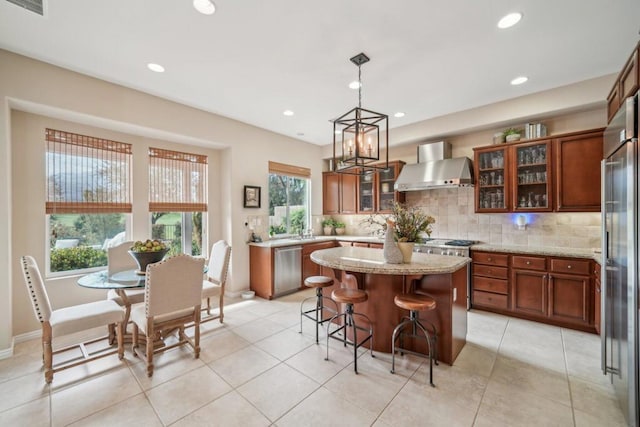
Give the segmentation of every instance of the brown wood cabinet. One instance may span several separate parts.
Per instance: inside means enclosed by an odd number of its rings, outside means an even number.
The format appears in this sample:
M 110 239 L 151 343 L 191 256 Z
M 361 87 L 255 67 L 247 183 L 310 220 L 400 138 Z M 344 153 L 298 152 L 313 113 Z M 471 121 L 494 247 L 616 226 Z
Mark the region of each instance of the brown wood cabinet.
M 395 181 L 405 163 L 401 161 L 391 161 L 388 169 L 363 175 L 351 175 L 332 172 L 323 172 L 323 215 L 342 214 L 360 214 L 389 213 L 392 201 L 404 202 L 406 194 L 394 190 Z
M 340 174 L 333 172 L 323 172 L 323 215 L 342 214 L 351 214 L 356 213 L 357 193 L 357 175 Z
M 327 242 L 310 243 L 304 244 L 302 248 L 302 279 L 303 283 L 307 277 L 313 276 L 320 275 L 321 270 L 319 265 L 315 263 L 311 260 L 311 253 L 317 250 L 326 249 L 331 248 L 336 246 L 336 241 L 325 241 Z
M 603 157 L 603 130 L 597 130 L 593 132 L 588 132 L 570 136 L 557 138 L 554 141 L 554 150 L 555 204 L 555 210 L 560 212 L 573 211 L 600 211 L 601 199 L 601 182 L 599 170 L 601 161 Z
M 600 162 L 602 158 L 603 136 L 603 128 L 566 134 L 547 138 L 474 148 L 475 166 L 475 209 L 478 213 L 497 212 L 600 211 Z
M 472 307 L 570 328 L 592 332 L 596 331 L 596 318 L 595 311 L 593 278 L 592 274 L 594 261 L 586 259 L 531 255 L 472 251 Z
M 632 52 L 617 78 L 607 98 L 607 114 L 609 123 L 626 98 L 633 95 L 640 87 L 640 42 Z

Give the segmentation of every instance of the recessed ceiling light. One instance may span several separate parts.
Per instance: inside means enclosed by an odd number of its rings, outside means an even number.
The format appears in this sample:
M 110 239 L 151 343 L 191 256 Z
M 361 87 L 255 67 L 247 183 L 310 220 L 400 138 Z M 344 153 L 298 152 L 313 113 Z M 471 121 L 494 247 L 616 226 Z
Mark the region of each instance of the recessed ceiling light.
M 154 63 L 148 63 L 147 66 L 150 70 L 159 73 L 161 73 L 165 71 L 165 68 L 162 66 L 158 64 Z
M 497 23 L 498 28 L 503 29 L 509 28 L 517 24 L 521 19 L 522 18 L 522 14 L 518 12 L 514 12 L 516 13 L 510 13 L 505 16 L 499 20 L 498 25 Z
M 511 85 L 519 85 L 524 83 L 528 81 L 528 77 L 524 76 L 519 76 L 510 81 Z
M 403 112 L 396 112 L 393 117 L 400 118 L 405 116 L 405 113 Z
M 209 0 L 193 0 L 193 5 L 196 10 L 201 13 L 207 15 L 212 15 L 215 11 L 216 10 L 215 6 L 213 2 Z
M 286 110 L 282 113 L 286 116 L 293 116 L 294 114 L 294 112 L 290 110 Z
M 358 81 L 351 81 L 353 82 L 349 83 L 349 88 L 352 89 L 359 89 L 361 85 L 362 84 Z

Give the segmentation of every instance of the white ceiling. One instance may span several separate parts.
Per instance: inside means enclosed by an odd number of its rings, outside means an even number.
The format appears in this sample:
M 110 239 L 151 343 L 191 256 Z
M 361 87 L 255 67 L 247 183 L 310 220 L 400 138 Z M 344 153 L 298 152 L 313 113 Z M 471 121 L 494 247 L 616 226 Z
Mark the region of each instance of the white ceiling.
M 363 107 L 389 114 L 391 128 L 596 77 L 618 72 L 638 39 L 640 24 L 640 0 L 409 0 L 391 1 L 369 0 L 214 0 L 218 11 L 209 17 L 194 11 L 191 0 L 46 0 L 45 18 L 0 0 L 0 48 L 4 49 L 306 141 L 323 145 L 333 140 L 331 120 L 357 105 L 357 92 L 346 86 L 357 77 L 357 68 L 348 58 L 363 51 L 372 59 L 362 67 Z M 495 26 L 500 17 L 515 10 L 525 14 L 520 25 L 501 31 Z M 158 75 L 145 68 L 148 61 L 164 65 L 166 72 Z M 508 82 L 519 74 L 529 76 L 529 82 L 515 88 Z M 392 117 L 398 110 L 407 113 L 403 119 Z M 287 118 L 281 113 L 288 108 L 296 114 Z

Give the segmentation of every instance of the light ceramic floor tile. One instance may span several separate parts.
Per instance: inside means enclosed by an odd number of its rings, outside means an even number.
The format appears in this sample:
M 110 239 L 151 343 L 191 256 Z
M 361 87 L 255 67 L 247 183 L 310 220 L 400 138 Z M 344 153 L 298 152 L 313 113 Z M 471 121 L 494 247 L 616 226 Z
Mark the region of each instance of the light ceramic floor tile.
M 428 381 L 428 363 L 423 363 L 411 378 L 410 381 L 420 386 L 424 386 L 426 397 L 432 396 L 446 400 L 459 406 L 476 412 L 488 383 L 489 379 L 482 375 L 470 373 L 469 371 L 453 366 L 442 364 L 434 369 L 434 383 L 435 387 L 430 387 Z
M 16 407 L 48 395 L 50 386 L 46 384 L 43 372 L 37 372 L 16 378 L 0 383 L 0 411 Z
M 200 359 L 206 363 L 208 363 L 226 356 L 250 345 L 248 341 L 231 331 L 225 331 L 201 341 L 200 345 L 201 347 Z
M 63 426 L 86 417 L 108 407 L 127 400 L 133 396 L 141 393 L 141 389 L 131 372 L 127 369 L 119 369 L 113 372 L 102 375 L 80 383 L 72 387 L 67 387 L 51 393 L 52 426 Z
M 163 425 L 144 394 L 144 392 L 138 395 L 97 412 L 72 424 L 73 427 L 90 426 L 139 426 L 152 427 L 157 426 L 159 427 Z
M 237 387 L 267 370 L 279 364 L 279 360 L 253 345 L 251 345 L 229 355 L 212 362 L 208 365 L 233 387 Z
M 17 407 L 8 410 L 0 413 L 0 425 L 5 426 L 18 426 L 41 427 L 46 427 L 50 426 L 50 407 L 49 396 L 46 396 Z
M 276 422 L 278 427 L 317 426 L 369 426 L 376 420 L 376 414 L 362 409 L 340 398 L 334 393 L 322 387 L 321 387 Z
M 265 317 L 281 311 L 287 309 L 288 305 L 275 300 L 268 301 L 261 298 L 256 298 L 247 302 L 247 307 L 244 308 L 246 311 L 255 315 L 263 318 Z
M 524 427 L 531 426 L 573 426 L 572 407 L 529 393 L 520 390 L 516 383 L 506 385 L 496 381 L 490 381 L 483 396 L 476 420 L 479 425 L 516 425 Z
M 326 356 L 326 347 L 323 345 L 311 345 L 301 352 L 286 360 L 286 364 L 299 371 L 320 384 L 324 383 L 353 362 L 353 353 L 348 349 L 341 347 L 337 349 L 332 349 L 329 360 L 324 360 Z
M 289 329 L 284 330 L 255 343 L 256 346 L 282 361 L 302 351 L 311 345 L 316 343 L 304 335 Z
M 272 421 L 274 421 L 282 416 L 319 387 L 319 384 L 284 364 L 280 364 L 241 386 L 236 390 L 245 398 Z
M 454 363 L 456 367 L 487 377 L 491 375 L 495 362 L 497 353 L 469 342 L 468 341 L 459 354 Z
M 54 378 L 51 387 L 52 392 L 58 391 L 67 387 L 72 386 L 90 379 L 102 375 L 122 369 L 128 370 L 128 363 L 124 360 L 120 360 L 117 355 L 112 355 L 100 359 L 79 365 L 75 367 L 64 370 L 54 374 Z
M 285 329 L 284 327 L 274 322 L 262 318 L 260 321 L 252 322 L 232 329 L 233 332 L 243 338 L 250 343 L 254 343 L 279 332 Z
M 570 377 L 569 380 L 574 408 L 601 420 L 605 422 L 611 421 L 613 423 L 624 423 L 624 416 L 613 390 L 610 386 L 603 386 L 574 377 Z
M 505 385 L 515 384 L 521 390 L 571 406 L 568 379 L 566 373 L 561 373 L 551 370 L 543 369 L 530 364 L 502 356 L 498 356 L 494 369 L 491 376 L 491 381 L 498 381 Z
M 37 348 L 33 353 L 14 355 L 13 357 L 2 360 L 0 360 L 0 383 L 8 380 L 29 374 L 40 373 L 43 375 L 43 367 L 41 351 Z
M 628 425 L 625 420 L 617 419 L 604 419 L 601 417 L 595 416 L 590 414 L 574 408 L 574 412 L 575 424 L 576 427 L 604 427 L 602 426 L 611 427 L 627 427 Z
M 266 317 L 266 319 L 278 324 L 286 328 L 290 328 L 297 325 L 299 329 L 300 319 L 300 313 L 298 309 L 293 310 L 289 309 L 284 309 L 284 310 L 277 312 Z
M 238 426 L 249 427 L 266 427 L 271 425 L 271 422 L 237 392 L 232 391 L 197 410 L 173 424 L 172 427 L 183 427 L 200 426 L 205 427 L 214 425 L 220 427 L 234 427 Z
M 419 382 L 411 380 L 394 397 L 379 417 L 378 420 L 390 426 L 462 426 L 467 427 L 472 425 L 475 412 L 474 408 L 463 407 L 450 400 L 448 394 L 441 393 L 438 387 L 433 388 L 425 382 Z
M 206 365 L 201 359 L 196 359 L 192 348 L 188 345 L 184 345 L 165 352 L 154 354 L 153 361 L 154 367 L 152 377 L 148 377 L 146 363 L 143 358 L 141 363 L 136 363 L 129 366 L 131 370 L 140 384 L 143 390 L 148 390 L 158 385 Z
M 389 402 L 408 380 L 409 375 L 403 375 L 397 365 L 396 374 L 390 375 L 391 364 L 386 360 L 375 359 L 366 354 L 359 358 L 358 375 L 354 373 L 351 364 L 323 385 L 329 390 L 341 398 L 350 402 L 367 411 L 379 414 Z
M 224 380 L 207 366 L 204 366 L 157 386 L 146 392 L 148 398 L 157 414 L 165 425 L 170 424 L 213 401 L 232 389 Z

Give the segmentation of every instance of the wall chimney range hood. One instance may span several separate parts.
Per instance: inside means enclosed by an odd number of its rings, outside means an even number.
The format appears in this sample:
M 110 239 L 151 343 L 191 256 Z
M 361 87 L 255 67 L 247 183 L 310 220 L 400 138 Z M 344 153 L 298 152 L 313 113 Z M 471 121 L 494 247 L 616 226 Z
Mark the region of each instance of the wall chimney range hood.
M 396 191 L 416 191 L 435 188 L 453 188 L 473 185 L 473 177 L 471 161 L 468 157 L 451 158 L 451 145 L 443 141 L 418 145 L 417 150 L 417 164 L 405 165 L 401 171 L 394 187 Z

